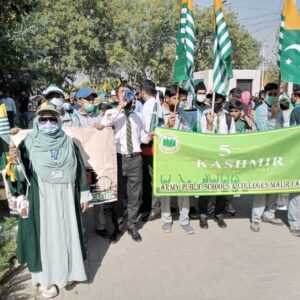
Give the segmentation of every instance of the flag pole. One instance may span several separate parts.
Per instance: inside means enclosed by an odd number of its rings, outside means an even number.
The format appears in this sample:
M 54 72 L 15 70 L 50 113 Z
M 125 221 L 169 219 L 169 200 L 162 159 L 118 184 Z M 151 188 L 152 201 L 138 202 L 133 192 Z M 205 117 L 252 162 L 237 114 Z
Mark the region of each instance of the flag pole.
M 21 171 L 23 174 L 26 181 L 29 187 L 30 186 L 31 186 L 30 182 L 27 176 L 23 165 L 18 156 L 16 159 L 16 160 L 21 169 Z M 8 136 L 10 137 L 10 145 L 15 146 L 15 145 L 11 137 L 12 136 Z
M 173 111 L 175 115 L 177 108 L 177 107 L 179 103 L 179 85 L 177 82 L 177 87 L 176 98 L 176 102 L 174 107 L 174 111 Z
M 214 115 L 215 100 L 216 95 L 215 91 L 214 93 L 213 91 L 212 105 L 211 110 L 212 108 L 212 115 Z
M 272 107 L 277 107 L 275 106 L 279 107 L 279 100 L 281 88 L 281 74 L 279 69 L 278 87 L 277 88 L 277 95 L 273 104 Z M 277 118 L 278 112 L 278 108 L 276 112 L 273 116 L 272 114 L 272 118 L 278 119 Z M 273 115 L 273 112 L 272 113 Z

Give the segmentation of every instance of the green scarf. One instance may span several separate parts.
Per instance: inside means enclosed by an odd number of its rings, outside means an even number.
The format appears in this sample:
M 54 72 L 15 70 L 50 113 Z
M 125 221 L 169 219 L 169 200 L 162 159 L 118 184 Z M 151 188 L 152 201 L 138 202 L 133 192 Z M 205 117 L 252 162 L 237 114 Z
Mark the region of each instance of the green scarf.
M 61 122 L 59 119 L 59 131 L 53 134 L 49 135 L 44 134 L 39 131 L 38 122 L 38 117 L 36 117 L 33 126 L 33 131 L 26 137 L 25 144 L 28 150 L 31 162 L 34 170 L 41 179 L 49 183 L 56 184 L 75 182 L 76 174 L 77 162 L 75 154 L 74 145 L 72 139 L 63 132 L 61 128 Z

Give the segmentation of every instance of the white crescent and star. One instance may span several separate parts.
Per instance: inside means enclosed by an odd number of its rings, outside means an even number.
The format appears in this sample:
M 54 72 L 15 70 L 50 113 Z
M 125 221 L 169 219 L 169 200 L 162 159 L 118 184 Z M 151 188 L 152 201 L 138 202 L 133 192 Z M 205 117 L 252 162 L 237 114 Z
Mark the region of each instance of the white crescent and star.
M 286 50 L 283 51 L 294 50 L 298 50 L 296 51 L 300 52 L 300 45 L 298 44 L 293 44 L 291 45 L 284 49 Z
M 289 58 L 285 60 L 285 62 L 287 65 L 291 65 L 292 64 L 292 60 Z

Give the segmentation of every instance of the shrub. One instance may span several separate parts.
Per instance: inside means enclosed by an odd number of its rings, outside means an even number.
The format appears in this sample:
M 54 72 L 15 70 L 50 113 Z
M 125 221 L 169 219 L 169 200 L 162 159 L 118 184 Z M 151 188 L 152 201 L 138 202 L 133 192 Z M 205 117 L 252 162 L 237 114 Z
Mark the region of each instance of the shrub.
M 4 221 L 0 223 L 0 271 L 2 271 L 10 266 L 11 262 L 11 258 L 16 255 L 16 250 L 17 246 L 16 241 L 16 235 L 17 221 L 15 217 L 8 217 L 10 218 L 5 218 L 5 220 Z

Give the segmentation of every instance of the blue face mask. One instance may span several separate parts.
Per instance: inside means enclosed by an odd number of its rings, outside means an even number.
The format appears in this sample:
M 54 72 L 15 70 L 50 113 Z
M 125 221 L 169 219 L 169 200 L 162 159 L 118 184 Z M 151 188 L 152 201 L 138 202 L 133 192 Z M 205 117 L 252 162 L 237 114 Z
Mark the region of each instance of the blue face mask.
M 83 108 L 86 112 L 90 113 L 93 112 L 94 108 L 94 104 L 88 103 L 84 103 Z
M 39 128 L 39 131 L 44 134 L 49 135 L 53 134 L 59 131 L 59 124 L 53 124 L 49 122 L 51 121 L 48 121 L 44 124 L 40 124 L 40 123 L 38 124 Z
M 268 105 L 272 106 L 274 102 L 276 97 L 274 96 L 267 96 L 265 100 L 265 101 Z

